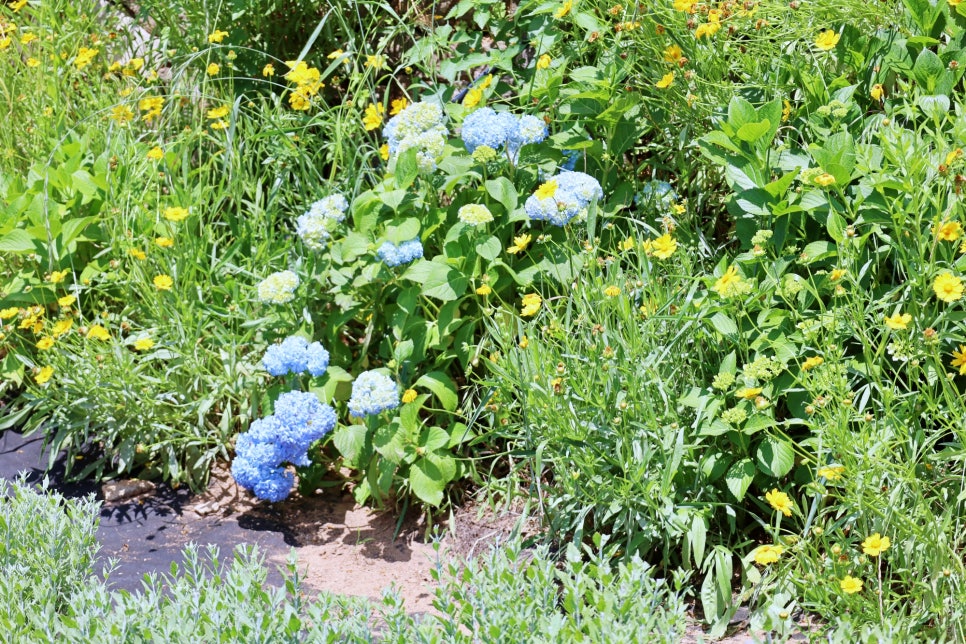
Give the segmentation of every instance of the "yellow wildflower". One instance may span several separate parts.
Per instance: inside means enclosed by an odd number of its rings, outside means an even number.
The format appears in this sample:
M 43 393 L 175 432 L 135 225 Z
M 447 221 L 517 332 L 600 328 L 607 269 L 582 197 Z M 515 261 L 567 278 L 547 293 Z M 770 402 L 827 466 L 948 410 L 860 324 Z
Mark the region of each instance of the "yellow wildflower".
M 160 274 L 153 278 L 153 283 L 157 290 L 162 291 L 166 291 L 171 289 L 173 285 L 173 279 L 169 276 L 164 274 Z
M 27 45 L 32 42 L 38 39 L 38 37 L 36 34 L 27 32 L 20 39 L 20 43 L 23 45 Z
M 128 251 L 129 255 L 134 258 L 142 261 L 146 259 L 146 254 L 140 249 L 133 248 Z
M 784 551 L 783 546 L 767 544 L 761 546 L 755 551 L 754 560 L 756 563 L 763 566 L 777 562 L 780 556 Z
M 48 337 L 41 338 L 35 345 L 38 350 L 43 351 L 48 350 L 54 346 L 55 342 L 52 337 L 46 336 Z
M 19 312 L 19 307 L 10 307 L 5 309 L 0 310 L 0 320 L 8 320 L 16 317 Z
M 836 46 L 840 39 L 840 34 L 836 34 L 833 30 L 829 29 L 820 33 L 815 41 L 815 45 L 820 49 L 826 51 L 833 49 Z
M 208 36 L 208 43 L 221 43 L 229 34 L 228 32 L 220 30 L 216 30 L 209 35 Z
M 418 395 L 416 391 L 410 388 L 406 390 L 403 394 L 401 398 L 402 403 L 407 404 L 412 402 L 416 400 Z
M 208 65 L 206 69 L 206 73 L 210 76 L 214 76 L 220 73 L 220 64 L 212 62 Z
M 269 78 L 275 76 L 275 69 L 273 63 L 267 63 L 262 69 L 262 76 Z
M 678 246 L 678 242 L 668 233 L 665 234 L 653 240 L 650 245 L 650 252 L 656 257 L 663 260 L 671 257 L 675 252 Z
M 558 187 L 558 182 L 552 179 L 541 184 L 535 192 L 535 196 L 540 200 L 554 197 L 555 194 Z
M 35 376 L 35 382 L 42 385 L 49 381 L 52 376 L 54 372 L 54 367 L 49 365 L 42 368 Z
M 829 280 L 834 282 L 842 278 L 847 273 L 847 269 L 833 269 L 829 275 Z
M 365 62 L 365 66 L 378 70 L 384 69 L 386 66 L 386 60 L 384 56 L 380 55 L 368 55 Z
M 160 236 L 155 239 L 156 245 L 161 248 L 171 248 L 174 244 L 174 240 L 168 237 Z
M 774 489 L 766 493 L 766 500 L 774 510 L 780 512 L 786 517 L 791 516 L 793 506 L 791 501 L 787 494 L 776 489 Z
M 225 105 L 214 108 L 207 111 L 206 116 L 209 119 L 220 119 L 228 115 L 230 111 L 229 107 Z
M 895 330 L 905 330 L 912 319 L 911 314 L 904 314 L 897 312 L 891 316 L 885 316 L 884 321 L 885 325 L 890 329 Z
M 604 289 L 604 295 L 610 298 L 616 297 L 621 294 L 621 290 L 618 286 L 610 285 Z
M 189 211 L 182 207 L 176 206 L 174 207 L 166 207 L 163 212 L 164 219 L 174 222 L 181 222 L 189 216 Z
M 149 337 L 145 337 L 137 340 L 134 344 L 134 349 L 138 351 L 145 351 L 151 349 L 156 343 Z
M 155 161 L 159 161 L 163 159 L 163 150 L 160 146 L 155 146 L 149 150 L 146 156 L 148 160 Z
M 952 354 L 953 358 L 951 362 L 951 367 L 958 367 L 960 375 L 966 375 L 966 346 L 962 345 L 959 345 L 958 350 L 953 350 Z
M 847 594 L 853 594 L 861 591 L 863 587 L 863 581 L 859 579 L 851 577 L 850 575 L 846 575 L 840 582 L 840 589 Z
M 542 301 L 541 297 L 535 293 L 523 295 L 522 302 L 521 316 L 533 316 L 540 310 Z
M 559 19 L 564 17 L 569 14 L 572 8 L 573 4 L 572 0 L 566 0 L 554 13 L 554 18 Z
M 738 273 L 736 265 L 731 265 L 722 276 L 717 279 L 711 289 L 723 297 L 727 298 L 744 293 L 747 289 L 747 284 L 744 280 Z
M 475 291 L 478 295 L 487 296 L 492 293 L 492 288 L 487 284 L 483 284 L 478 287 Z
M 62 282 L 65 278 L 70 272 L 69 270 L 65 269 L 66 270 L 56 271 L 52 272 L 49 279 L 50 283 L 54 283 L 54 284 Z
M 665 89 L 671 86 L 674 80 L 675 76 L 674 72 L 669 72 L 662 77 L 659 81 L 655 83 L 655 86 L 660 89 Z
M 948 221 L 933 227 L 933 231 L 938 240 L 952 242 L 956 241 L 962 236 L 963 230 L 962 226 L 959 222 L 953 221 Z
M 93 59 L 99 52 L 99 50 L 91 48 L 81 47 L 74 61 L 74 66 L 80 71 L 90 64 Z
M 389 114 L 392 116 L 399 114 L 402 111 L 408 106 L 408 100 L 405 97 L 392 100 Z
M 824 172 L 814 178 L 814 183 L 822 187 L 828 187 L 836 182 L 835 177 L 828 173 Z
M 938 299 L 945 302 L 950 303 L 961 299 L 963 295 L 963 284 L 960 278 L 948 272 L 944 272 L 936 277 L 933 284 L 933 289 Z
M 146 113 L 142 117 L 145 121 L 149 122 L 153 119 L 160 116 L 164 102 L 164 98 L 160 96 L 148 96 L 143 98 L 138 102 L 138 106 L 141 111 Z
M 88 339 L 106 341 L 110 340 L 111 337 L 109 331 L 104 327 L 100 325 L 92 325 L 89 329 L 85 337 Z
M 526 250 L 526 249 L 532 240 L 532 235 L 524 233 L 526 234 L 514 237 L 514 243 L 506 249 L 506 252 L 512 254 L 517 254 Z
M 380 156 L 384 161 L 388 161 L 390 156 L 389 147 L 387 143 L 384 143 L 380 146 L 379 151 Z
M 665 49 L 663 53 L 664 60 L 669 63 L 677 63 L 682 57 L 683 53 L 681 47 L 676 44 L 672 44 Z
M 756 398 L 762 392 L 762 388 L 758 387 L 744 387 L 739 389 L 734 393 L 737 397 L 749 400 Z
M 73 320 L 67 318 L 58 321 L 53 327 L 51 333 L 54 338 L 59 337 L 69 332 L 73 325 Z
M 539 70 L 547 69 L 550 67 L 552 59 L 548 54 L 542 54 L 537 60 L 535 67 Z
M 382 125 L 385 111 L 384 106 L 380 103 L 371 103 L 366 109 L 362 120 L 364 128 L 368 131 L 371 131 L 377 129 Z
M 882 84 L 877 83 L 872 86 L 870 90 L 870 97 L 875 101 L 881 101 L 884 95 L 884 89 Z
M 698 39 L 705 37 L 710 38 L 716 34 L 720 29 L 720 23 L 714 22 L 716 23 L 707 23 L 699 25 L 695 31 L 695 38 Z
M 818 477 L 824 478 L 828 481 L 834 481 L 842 478 L 842 475 L 845 469 L 844 466 L 838 465 L 827 465 L 819 468 L 817 472 Z
M 58 299 L 58 305 L 63 308 L 69 307 L 76 301 L 76 297 L 70 294 L 62 297 Z

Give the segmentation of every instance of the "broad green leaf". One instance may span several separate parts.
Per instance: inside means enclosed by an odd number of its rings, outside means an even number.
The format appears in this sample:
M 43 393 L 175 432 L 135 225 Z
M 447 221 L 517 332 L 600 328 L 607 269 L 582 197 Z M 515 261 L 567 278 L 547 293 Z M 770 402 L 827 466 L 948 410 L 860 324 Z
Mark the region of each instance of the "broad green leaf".
M 9 252 L 13 253 L 30 252 L 38 251 L 38 244 L 36 244 L 34 238 L 26 231 L 22 229 L 15 229 L 0 238 L 0 252 Z
M 397 186 L 402 190 L 406 190 L 412 185 L 419 173 L 419 168 L 417 156 L 419 148 L 411 147 L 397 157 L 395 164 L 395 178 Z
M 433 451 L 447 446 L 449 442 L 450 438 L 446 431 L 439 427 L 434 426 L 424 428 L 420 433 L 418 441 L 419 446 L 428 451 Z
M 487 260 L 491 261 L 497 258 L 502 251 L 502 245 L 497 237 L 493 236 L 489 236 L 476 244 L 476 251 L 479 256 Z
M 795 454 L 792 446 L 788 441 L 772 436 L 766 436 L 757 447 L 756 454 L 756 459 L 759 470 L 766 474 L 775 478 L 780 478 L 786 475 L 793 468 Z
M 458 397 L 456 387 L 450 378 L 443 371 L 434 371 L 422 375 L 414 384 L 415 387 L 422 387 L 428 389 L 434 393 L 440 402 L 447 411 L 454 411 L 458 403 Z
M 729 469 L 725 478 L 726 486 L 738 502 L 742 501 L 748 489 L 754 478 L 756 470 L 755 466 L 750 459 L 744 458 L 733 464 Z
M 507 213 L 511 212 L 517 207 L 518 199 L 518 194 L 512 182 L 506 177 L 501 176 L 494 179 L 487 180 L 485 186 L 487 193 L 504 207 Z
M 732 338 L 737 337 L 738 331 L 737 324 L 723 312 L 716 312 L 710 319 L 711 324 L 715 330 L 724 335 Z
M 409 475 L 409 481 L 412 491 L 419 499 L 428 504 L 437 507 L 441 504 L 446 483 L 443 479 L 443 474 L 437 465 L 426 458 L 421 458 L 411 465 Z
M 422 285 L 421 293 L 426 296 L 435 298 L 444 301 L 454 300 L 465 294 L 468 284 L 468 280 L 465 275 L 443 263 L 424 260 L 418 260 L 402 275 L 403 279 L 407 279 L 418 283 Z
M 361 424 L 353 424 L 342 426 L 337 428 L 333 434 L 333 443 L 339 452 L 350 466 L 357 466 L 362 462 L 368 460 L 365 453 L 367 428 Z
M 419 220 L 415 218 L 407 218 L 397 225 L 390 225 L 386 226 L 386 236 L 389 241 L 397 246 L 413 239 L 419 235 L 421 225 Z
M 771 130 L 771 123 L 767 120 L 747 123 L 737 129 L 736 136 L 743 141 L 750 143 L 755 143 L 764 136 Z

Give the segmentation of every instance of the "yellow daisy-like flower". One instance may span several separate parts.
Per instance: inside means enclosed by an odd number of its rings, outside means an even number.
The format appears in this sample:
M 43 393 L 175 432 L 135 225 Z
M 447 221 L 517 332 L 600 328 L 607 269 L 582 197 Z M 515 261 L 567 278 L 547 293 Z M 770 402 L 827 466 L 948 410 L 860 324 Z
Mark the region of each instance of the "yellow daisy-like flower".
M 817 471 L 817 477 L 824 478 L 828 481 L 835 481 L 841 479 L 845 469 L 844 466 L 838 465 L 827 465 L 820 467 Z
M 475 290 L 476 294 L 483 296 L 487 296 L 492 293 L 492 289 L 488 284 L 483 284 Z
M 616 297 L 621 294 L 621 290 L 618 286 L 610 285 L 604 289 L 604 295 L 610 298 Z
M 99 52 L 99 50 L 91 48 L 81 47 L 74 61 L 74 65 L 78 70 L 82 70 L 91 63 L 93 59 Z
M 49 381 L 52 376 L 54 372 L 54 367 L 49 365 L 40 369 L 40 370 L 35 376 L 35 382 L 38 384 L 44 384 Z
M 146 155 L 146 158 L 152 161 L 159 161 L 163 159 L 164 152 L 162 148 L 158 146 L 154 146 Z
M 692 12 L 695 4 L 696 4 L 695 0 L 674 0 L 673 7 L 675 10 L 690 13 Z
M 466 108 L 472 108 L 477 106 L 482 101 L 483 95 L 483 90 L 477 87 L 469 90 L 463 98 L 462 105 Z
M 128 251 L 129 255 L 134 258 L 142 261 L 146 259 L 146 253 L 139 249 L 133 248 Z
M 70 272 L 70 271 L 66 269 L 59 271 L 55 271 L 50 274 L 49 282 L 54 284 L 62 282 L 65 278 Z
M 817 367 L 824 363 L 824 359 L 819 356 L 813 356 L 806 359 L 802 364 L 801 368 L 806 371 Z
M 59 320 L 53 327 L 51 333 L 54 338 L 59 337 L 69 332 L 73 325 L 73 320 L 69 319 Z
M 840 40 L 840 34 L 836 34 L 833 30 L 829 29 L 820 33 L 815 41 L 815 45 L 821 50 L 828 51 L 834 48 Z
M 18 315 L 19 311 L 19 307 L 10 307 L 5 309 L 0 310 L 0 320 L 9 320 Z
M 762 393 L 763 389 L 759 387 L 745 387 L 738 389 L 735 393 L 736 397 L 742 398 L 746 400 L 750 400 L 755 398 Z
M 262 69 L 262 76 L 268 78 L 275 76 L 275 69 L 273 63 L 267 63 Z
M 76 300 L 75 296 L 71 294 L 62 297 L 58 299 L 58 305 L 63 308 L 67 308 L 74 304 Z
M 379 149 L 379 154 L 383 161 L 388 161 L 390 156 L 389 147 L 387 143 L 383 143 Z
M 100 325 L 92 325 L 89 329 L 85 337 L 88 339 L 95 340 L 108 341 L 111 337 L 109 331 L 104 327 Z
M 206 71 L 207 75 L 214 76 L 220 73 L 220 65 L 216 63 L 211 63 L 207 66 Z
M 952 354 L 953 358 L 951 362 L 951 367 L 959 367 L 959 375 L 966 375 L 966 346 L 962 345 L 959 345 L 958 350 L 953 350 Z
M 767 565 L 778 562 L 780 556 L 784 551 L 783 546 L 767 544 L 761 546 L 755 551 L 754 560 L 759 565 Z
M 542 299 L 537 293 L 531 293 L 523 296 L 522 303 L 521 316 L 534 316 L 541 308 Z
M 720 30 L 720 23 L 715 22 L 713 23 L 707 23 L 699 25 L 695 31 L 695 38 L 699 40 L 703 37 L 710 39 L 713 36 Z
M 189 211 L 182 207 L 174 206 L 176 207 L 168 207 L 164 209 L 163 214 L 164 218 L 173 222 L 181 222 L 189 216 Z
M 663 76 L 660 80 L 655 83 L 655 86 L 660 89 L 665 89 L 671 86 L 674 80 L 675 76 L 675 72 L 669 72 Z
M 362 121 L 364 127 L 368 132 L 379 128 L 383 123 L 385 108 L 381 103 L 371 103 L 365 110 Z
M 669 63 L 677 63 L 682 58 L 683 52 L 680 46 L 673 44 L 664 49 L 663 56 L 664 60 Z
M 652 241 L 650 245 L 650 253 L 661 260 L 670 258 L 677 251 L 678 243 L 668 232 Z
M 898 312 L 891 316 L 885 316 L 884 321 L 885 325 L 890 329 L 895 330 L 905 330 L 912 319 L 911 315 Z
M 829 280 L 835 282 L 833 281 L 837 281 L 846 275 L 847 271 L 846 269 L 833 269 L 829 275 Z
M 216 30 L 209 35 L 208 36 L 208 43 L 221 43 L 229 34 L 228 32 L 220 30 Z
M 934 227 L 933 231 L 938 240 L 954 242 L 958 240 L 963 235 L 963 227 L 959 222 L 953 221 L 945 222 Z
M 25 33 L 20 39 L 20 43 L 23 45 L 27 45 L 31 42 L 38 40 L 38 36 L 33 33 Z
M 174 240 L 168 237 L 159 236 L 155 239 L 155 243 L 158 247 L 163 248 L 170 248 L 174 246 Z
M 765 498 L 766 500 L 774 510 L 780 512 L 786 517 L 791 516 L 793 506 L 791 501 L 787 494 L 778 490 L 776 488 L 766 493 Z
M 55 342 L 52 337 L 46 336 L 48 337 L 41 338 L 35 345 L 38 350 L 43 351 L 48 350 L 54 346 Z
M 213 120 L 220 119 L 228 115 L 230 111 L 229 107 L 224 105 L 208 110 L 206 114 L 206 117 Z
M 386 66 L 386 60 L 384 56 L 380 55 L 368 55 L 365 62 L 365 66 L 378 70 L 384 69 Z
M 553 198 L 559 185 L 556 180 L 550 180 L 540 185 L 535 192 L 535 196 L 539 199 Z
M 721 277 L 714 284 L 711 289 L 721 296 L 726 298 L 737 295 L 743 291 L 745 283 L 743 279 L 738 273 L 736 265 L 731 265 Z
M 34 68 L 39 66 L 40 62 L 37 58 L 33 57 L 29 57 L 25 62 L 26 65 L 30 68 Z
M 406 390 L 403 394 L 401 398 L 402 403 L 407 404 L 412 402 L 416 400 L 419 394 L 412 388 Z
M 944 272 L 936 277 L 933 284 L 933 289 L 938 299 L 945 302 L 949 303 L 957 301 L 963 297 L 963 284 L 961 279 L 948 272 Z
M 870 90 L 870 97 L 875 101 L 881 101 L 884 95 L 884 89 L 882 84 L 877 83 L 872 86 Z
M 390 116 L 397 115 L 407 107 L 409 103 L 408 99 L 404 98 L 400 98 L 392 100 L 390 106 Z
M 525 251 L 532 239 L 531 235 L 526 233 L 522 235 L 514 237 L 514 243 L 506 249 L 506 252 L 514 255 Z
M 535 67 L 539 70 L 547 69 L 551 66 L 552 58 L 547 54 L 542 54 L 537 60 Z
M 140 351 L 146 351 L 154 347 L 155 343 L 150 337 L 146 337 L 136 340 L 133 346 L 135 350 Z
M 877 557 L 885 551 L 891 546 L 891 539 L 887 536 L 883 537 L 877 532 L 863 540 L 862 547 L 863 553 L 872 557 Z
M 559 19 L 564 17 L 569 14 L 572 8 L 573 4 L 572 0 L 566 0 L 554 13 L 554 18 Z
M 846 575 L 840 582 L 840 589 L 847 594 L 853 594 L 861 591 L 863 587 L 863 581 L 859 579 Z
M 173 285 L 173 280 L 170 276 L 163 274 L 154 277 L 152 281 L 156 289 L 160 291 L 167 291 L 171 289 Z

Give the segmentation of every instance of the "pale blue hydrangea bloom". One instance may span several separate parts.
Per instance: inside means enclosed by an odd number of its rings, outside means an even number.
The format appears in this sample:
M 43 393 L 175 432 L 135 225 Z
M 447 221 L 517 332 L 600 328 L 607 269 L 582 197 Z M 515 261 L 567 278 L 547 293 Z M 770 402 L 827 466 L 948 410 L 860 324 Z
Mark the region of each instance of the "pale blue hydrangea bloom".
M 326 241 L 330 238 L 335 225 L 343 221 L 349 205 L 347 200 L 343 195 L 335 193 L 313 203 L 307 212 L 297 218 L 296 223 L 296 231 L 307 247 L 313 250 L 324 250 Z
M 546 139 L 548 132 L 545 122 L 540 118 L 530 115 L 518 117 L 506 112 L 497 112 L 485 106 L 473 112 L 463 120 L 461 135 L 468 152 L 472 153 L 479 146 L 485 146 L 498 150 L 504 145 L 512 160 L 516 159 L 522 146 L 539 143 Z
M 291 336 L 281 343 L 269 346 L 262 360 L 262 365 L 271 376 L 283 376 L 287 374 L 300 374 L 307 371 L 314 376 L 320 376 L 324 374 L 329 364 L 329 354 L 319 342 L 309 343 L 305 338 L 298 336 Z
M 353 383 L 352 390 L 348 406 L 351 415 L 355 417 L 378 414 L 383 411 L 399 407 L 399 394 L 396 382 L 387 376 L 376 371 L 367 371 L 360 374 Z
M 423 248 L 420 240 L 418 237 L 411 240 L 404 242 L 398 246 L 388 241 L 384 242 L 377 251 L 378 257 L 388 266 L 393 267 L 409 263 L 419 258 L 423 257 Z
M 337 222 L 342 222 L 345 218 L 345 214 L 349 206 L 346 197 L 339 193 L 335 193 L 313 203 L 306 214 L 333 220 Z
M 232 464 L 232 474 L 239 485 L 251 490 L 259 498 L 277 502 L 288 497 L 294 483 L 294 474 L 282 465 L 288 463 L 298 466 L 308 466 L 312 462 L 308 456 L 308 450 L 312 443 L 334 429 L 337 422 L 335 411 L 328 405 L 322 404 L 314 394 L 297 391 L 281 394 L 275 405 L 275 414 L 252 422 L 248 431 L 239 435 L 236 440 L 236 456 Z
M 258 300 L 264 303 L 281 304 L 289 302 L 294 299 L 294 292 L 301 282 L 298 277 L 294 272 L 286 270 L 274 273 L 270 275 L 257 285 L 257 296 Z
M 671 184 L 667 182 L 658 180 L 653 180 L 643 186 L 639 195 L 635 196 L 635 201 L 638 205 L 645 204 L 650 204 L 655 206 L 662 210 L 668 210 L 678 197 Z
M 524 207 L 525 211 L 532 220 L 546 221 L 558 226 L 567 225 L 573 218 L 584 215 L 591 203 L 603 197 L 603 192 L 598 181 L 585 173 L 568 171 L 564 171 L 548 180 L 555 181 L 557 185 L 556 191 L 552 196 L 541 199 L 535 193 L 526 200 Z

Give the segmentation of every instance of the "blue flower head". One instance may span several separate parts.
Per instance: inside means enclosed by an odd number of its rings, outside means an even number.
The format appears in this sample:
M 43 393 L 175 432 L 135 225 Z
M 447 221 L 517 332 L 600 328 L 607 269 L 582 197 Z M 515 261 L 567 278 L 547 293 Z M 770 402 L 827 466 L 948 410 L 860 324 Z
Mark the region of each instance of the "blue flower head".
M 638 205 L 645 204 L 651 204 L 662 210 L 668 210 L 678 197 L 670 183 L 663 181 L 653 180 L 643 186 L 640 194 L 635 197 L 635 201 Z
M 284 468 L 279 467 L 271 470 L 264 475 L 252 488 L 253 493 L 259 498 L 274 502 L 278 502 L 287 498 L 290 494 L 294 484 L 294 473 Z
M 409 263 L 419 258 L 423 258 L 423 248 L 420 240 L 418 237 L 411 240 L 404 242 L 398 246 L 388 241 L 382 244 L 377 251 L 378 257 L 388 266 L 393 267 Z
M 398 387 L 395 381 L 383 374 L 376 371 L 367 371 L 360 374 L 353 383 L 352 390 L 348 406 L 351 415 L 355 417 L 378 414 L 384 411 L 398 407 L 399 403 Z
M 461 134 L 466 150 L 471 153 L 478 147 L 484 145 L 497 150 L 504 146 L 514 160 L 523 145 L 539 143 L 546 139 L 548 132 L 545 122 L 540 118 L 530 115 L 518 117 L 506 112 L 497 112 L 485 106 L 473 112 L 464 119 Z
M 553 177 L 548 182 L 556 183 L 556 188 L 552 195 L 541 198 L 534 194 L 529 197 L 524 205 L 525 212 L 532 220 L 545 221 L 558 226 L 566 225 L 575 217 L 584 215 L 591 203 L 603 197 L 603 192 L 598 181 L 585 173 L 565 171 Z
M 319 342 L 310 343 L 301 336 L 290 336 L 281 343 L 270 346 L 267 350 L 262 360 L 262 365 L 271 376 L 283 376 L 287 374 L 301 374 L 307 370 L 313 376 L 320 376 L 324 374 L 329 364 L 329 354 Z
M 275 404 L 275 416 L 281 427 L 277 440 L 282 443 L 307 448 L 315 441 L 321 438 L 335 427 L 337 420 L 335 412 L 331 406 L 321 403 L 316 395 L 309 392 L 293 391 L 281 394 Z
M 401 154 L 411 148 L 416 148 L 419 169 L 424 172 L 430 172 L 436 169 L 436 161 L 444 152 L 447 134 L 443 110 L 438 104 L 425 101 L 421 101 L 408 106 L 388 121 L 383 131 L 391 157 Z

